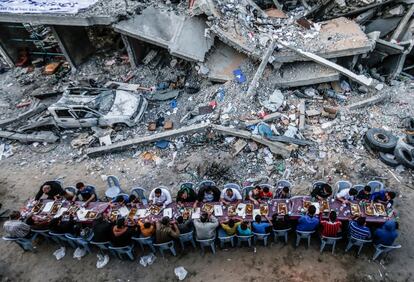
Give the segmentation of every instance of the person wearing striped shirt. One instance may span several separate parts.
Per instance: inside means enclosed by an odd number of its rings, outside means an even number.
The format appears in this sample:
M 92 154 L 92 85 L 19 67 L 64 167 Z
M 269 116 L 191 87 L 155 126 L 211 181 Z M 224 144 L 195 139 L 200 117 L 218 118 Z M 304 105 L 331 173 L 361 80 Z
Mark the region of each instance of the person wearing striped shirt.
M 366 226 L 366 218 L 364 217 L 358 217 L 357 219 L 350 222 L 349 227 L 349 234 L 356 239 L 367 240 L 371 238 L 371 233 L 370 229 Z
M 16 211 L 13 211 L 10 215 L 8 220 L 4 223 L 3 228 L 7 236 L 13 238 L 24 238 L 29 236 L 31 231 L 31 227 L 25 222 L 20 219 L 20 212 Z M 32 216 L 30 215 L 27 217 L 29 218 Z
M 327 237 L 339 237 L 342 230 L 342 222 L 338 220 L 337 219 L 337 214 L 335 211 L 331 211 L 329 215 L 329 219 L 327 220 L 321 220 L 320 224 L 322 228 L 321 235 Z

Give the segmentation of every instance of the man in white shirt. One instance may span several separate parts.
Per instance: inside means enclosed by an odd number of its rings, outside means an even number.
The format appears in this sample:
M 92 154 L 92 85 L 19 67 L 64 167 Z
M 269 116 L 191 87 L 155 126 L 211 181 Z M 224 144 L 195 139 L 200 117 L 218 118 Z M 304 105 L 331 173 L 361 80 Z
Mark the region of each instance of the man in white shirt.
M 241 194 L 240 193 L 237 189 L 233 188 L 229 188 L 225 189 L 221 192 L 220 201 L 224 204 L 226 205 L 232 203 L 233 205 L 233 203 L 237 204 L 241 202 L 242 198 Z
M 355 188 L 352 188 L 348 189 L 344 189 L 337 193 L 336 196 L 337 200 L 338 200 L 344 204 L 348 204 L 350 200 L 353 200 L 355 196 L 359 193 L 358 192 Z
M 172 201 L 172 199 L 170 193 L 167 189 L 163 188 L 154 188 L 156 189 L 152 190 L 149 196 L 149 200 L 151 204 L 159 205 L 160 206 L 162 205 L 164 208 L 169 205 Z

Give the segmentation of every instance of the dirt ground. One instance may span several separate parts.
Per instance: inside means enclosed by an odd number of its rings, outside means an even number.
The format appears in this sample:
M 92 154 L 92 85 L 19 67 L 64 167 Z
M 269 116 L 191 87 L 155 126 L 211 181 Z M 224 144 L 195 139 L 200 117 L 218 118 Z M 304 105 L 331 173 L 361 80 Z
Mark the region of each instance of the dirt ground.
M 413 189 L 405 185 L 398 186 L 391 176 L 387 184 L 400 192 L 398 203 L 401 224 L 399 242 L 404 248 L 389 255 L 387 259 L 376 262 L 371 261 L 373 247 L 365 248 L 362 255 L 356 259 L 353 253 L 344 254 L 345 242 L 338 245 L 336 254 L 332 255 L 329 251 L 319 254 L 319 240 L 313 237 L 311 248 L 307 250 L 303 244 L 297 250 L 293 246 L 294 234 L 290 235 L 289 244 L 273 243 L 268 247 L 247 248 L 219 250 L 215 256 L 208 252 L 203 258 L 198 250 L 194 250 L 190 247 L 184 252 L 179 252 L 177 257 L 167 256 L 165 260 L 159 256 L 152 266 L 144 268 L 138 262 L 120 261 L 114 258 L 102 269 L 96 269 L 96 253 L 85 257 L 80 261 L 72 258 L 73 250 L 69 250 L 60 262 L 51 254 L 57 249 L 56 245 L 39 242 L 38 253 L 25 253 L 15 244 L 0 242 L 0 281 L 130 281 L 134 280 L 147 281 L 178 281 L 173 272 L 175 267 L 182 266 L 189 272 L 186 281 L 365 281 L 413 281 L 414 248 L 410 241 L 414 230 L 412 222 L 414 207 L 413 203 L 414 195 Z M 86 164 L 71 165 L 69 170 L 65 163 L 55 163 L 46 169 L 36 163 L 18 168 L 10 158 L 2 162 L 0 172 L 0 196 L 4 207 L 14 209 L 19 208 L 27 198 L 34 195 L 42 181 L 62 176 L 66 185 L 72 184 L 81 179 L 86 182 L 97 185 L 99 195 L 103 195 L 104 187 L 100 174 L 110 174 L 111 167 L 105 168 L 97 174 L 92 175 L 86 168 Z M 134 179 L 126 177 L 132 173 L 136 180 L 148 182 L 148 188 L 161 183 L 174 186 L 183 179 L 171 169 L 165 169 L 150 180 L 144 179 L 150 168 L 138 165 L 136 160 L 120 158 L 113 163 L 118 167 L 129 167 L 131 171 L 121 176 L 121 183 L 126 186 L 133 185 Z M 312 179 L 305 179 L 296 188 L 297 193 L 304 193 Z M 136 255 L 138 258 L 144 254 L 137 249 Z M 380 163 L 376 159 L 371 166 L 376 167 Z M 327 160 L 326 167 L 331 161 Z

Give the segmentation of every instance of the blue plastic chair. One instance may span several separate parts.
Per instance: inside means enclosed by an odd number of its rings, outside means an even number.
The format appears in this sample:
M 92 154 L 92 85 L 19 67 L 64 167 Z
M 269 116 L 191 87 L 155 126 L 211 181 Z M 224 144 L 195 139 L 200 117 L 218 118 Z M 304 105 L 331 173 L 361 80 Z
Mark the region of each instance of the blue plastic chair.
M 328 184 L 327 182 L 323 181 L 316 181 L 316 183 L 315 181 L 309 189 L 309 193 L 311 193 L 315 187 L 320 185 L 323 184 Z
M 254 235 L 252 234 L 253 235 L 245 236 L 236 235 L 237 241 L 237 246 L 240 247 L 242 243 L 243 242 L 247 242 L 249 247 L 251 247 L 251 240 Z
M 225 190 L 229 188 L 232 188 L 238 190 L 241 194 L 242 190 L 241 187 L 239 187 L 241 186 L 235 183 L 228 183 L 223 186 L 223 190 Z
M 107 251 L 111 252 L 112 251 L 108 248 L 111 246 L 112 246 L 110 242 L 109 241 L 105 242 L 98 242 L 90 241 L 89 243 L 92 245 L 96 246 L 99 250 L 102 255 L 106 254 L 105 253 L 105 251 Z
M 109 175 L 108 177 L 107 175 L 107 184 L 108 188 L 115 187 L 117 187 L 121 189 L 120 181 L 119 181 L 118 177 L 117 177 L 113 175 Z
M 144 251 L 144 247 L 145 245 L 149 247 L 154 254 L 156 251 L 153 244 L 153 238 L 151 237 L 132 237 L 132 240 L 138 243 L 143 251 Z
M 134 195 L 138 197 L 137 198 L 141 199 L 142 203 L 145 205 L 149 204 L 148 203 L 148 200 L 146 196 L 145 197 L 146 190 L 144 188 L 140 187 L 135 187 L 131 189 L 130 194 L 130 195 Z
M 363 184 L 357 184 L 352 187 L 354 188 L 359 192 L 364 189 L 365 185 Z
M 375 260 L 382 254 L 386 254 L 386 256 L 392 251 L 398 249 L 399 249 L 403 246 L 399 245 L 387 246 L 385 245 L 379 244 L 374 246 L 376 250 L 376 251 L 373 257 L 373 260 Z
M 37 234 L 32 234 L 32 236 L 28 238 L 14 238 L 5 236 L 1 238 L 6 241 L 14 242 L 18 245 L 24 250 L 22 251 L 27 251 L 36 252 L 35 248 L 33 245 L 33 240 L 36 238 Z
M 189 188 L 195 190 L 196 185 L 192 182 L 183 182 L 185 183 L 181 183 L 179 187 L 181 187 L 178 189 L 186 188 L 184 187 Z
M 77 190 L 76 188 L 72 186 L 67 186 L 69 187 L 65 187 L 65 191 L 67 191 L 71 193 L 75 196 L 77 194 Z
M 346 247 L 345 252 L 348 252 L 353 246 L 357 246 L 358 248 L 358 249 L 357 255 L 358 257 L 362 249 L 365 244 L 368 244 L 372 242 L 372 240 L 364 240 L 356 238 L 352 236 L 349 239 L 348 243 Z
M 116 197 L 122 196 L 124 199 L 124 200 L 128 200 L 129 199 L 129 195 L 125 193 L 119 193 Z
M 184 250 L 184 245 L 186 242 L 190 242 L 194 248 L 195 249 L 196 249 L 196 245 L 194 240 L 193 231 L 190 232 L 182 234 L 179 235 L 179 239 L 181 246 L 182 250 Z
M 384 184 L 382 182 L 378 181 L 371 181 L 366 184 L 371 187 L 372 190 L 371 193 L 377 192 L 383 190 L 384 190 Z
M 343 238 L 341 237 L 331 237 L 321 236 L 321 240 L 320 253 L 322 253 L 326 245 L 331 245 L 332 247 L 332 254 L 334 254 L 336 245 L 336 242 Z
M 174 245 L 174 241 L 169 241 L 169 242 L 158 244 L 153 244 L 154 247 L 158 248 L 158 249 L 164 259 L 164 251 L 168 251 L 168 250 L 174 255 L 172 256 L 176 256 L 176 253 Z
M 274 242 L 276 242 L 278 238 L 279 238 L 283 237 L 286 245 L 288 241 L 288 234 L 291 229 L 292 228 L 288 228 L 288 229 L 281 230 L 277 230 L 273 229 L 274 238 Z
M 230 243 L 233 248 L 234 246 L 234 241 L 235 235 L 229 235 L 223 230 L 225 229 L 219 228 L 218 233 L 218 237 L 220 244 L 220 248 L 224 248 L 225 243 Z
M 254 235 L 254 243 L 256 246 L 258 240 L 259 241 L 263 241 L 265 248 L 267 245 L 268 238 L 270 235 L 270 233 L 263 234 L 257 233 L 253 233 Z
M 203 180 L 205 181 L 201 181 L 197 186 L 196 191 L 197 193 L 202 187 L 206 187 L 211 186 L 209 187 L 216 186 L 215 182 L 211 180 Z
M 243 187 L 242 192 L 242 198 L 245 200 L 247 200 L 247 197 L 249 193 L 254 187 L 255 186 L 245 186 L 247 187 Z
M 72 234 L 65 234 L 65 237 L 70 240 L 79 247 L 83 249 L 88 253 L 91 253 L 91 251 L 89 247 L 89 243 L 93 236 L 93 234 L 92 234 L 87 238 L 85 240 L 85 238 L 73 236 Z
M 291 190 L 293 186 L 293 185 L 290 181 L 286 180 L 282 180 L 284 179 L 277 181 L 276 186 L 278 188 L 283 187 L 287 187 Z
M 38 235 L 36 236 L 41 236 L 47 240 L 48 241 L 52 240 L 51 239 L 51 236 L 49 234 L 50 230 L 46 229 L 43 230 L 39 229 L 31 229 L 32 234 L 33 233 Z
M 298 247 L 300 243 L 301 239 L 307 239 L 307 248 L 311 247 L 310 246 L 310 242 L 312 234 L 316 232 L 314 231 L 302 231 L 296 230 L 296 236 L 297 234 L 296 243 L 296 247 Z
M 129 245 L 131 246 L 120 247 L 116 247 L 110 246 L 108 247 L 111 252 L 116 255 L 119 259 L 123 260 L 125 255 L 132 261 L 134 260 L 133 247 L 133 245 Z
M 50 231 L 49 234 L 50 235 L 52 240 L 61 246 L 68 246 L 76 249 L 77 246 L 76 245 L 72 240 L 67 238 L 66 235 L 67 234 L 63 234 L 55 233 Z M 70 235 L 69 233 L 68 235 Z
M 342 180 L 338 180 L 340 181 L 336 182 L 335 187 L 335 191 L 334 196 L 338 195 L 336 194 L 343 190 L 352 188 L 352 183 L 348 181 Z
M 210 247 L 214 255 L 215 253 L 215 238 L 211 238 L 213 239 L 208 239 L 202 240 L 198 239 L 196 240 L 200 245 L 202 255 L 204 255 L 204 248 L 206 247 Z

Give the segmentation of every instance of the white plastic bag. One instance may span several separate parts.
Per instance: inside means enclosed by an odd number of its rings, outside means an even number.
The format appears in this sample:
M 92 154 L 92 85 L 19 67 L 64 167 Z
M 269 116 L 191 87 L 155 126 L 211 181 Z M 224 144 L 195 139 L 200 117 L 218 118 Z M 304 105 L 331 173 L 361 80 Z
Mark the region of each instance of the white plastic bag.
M 181 266 L 174 269 L 175 276 L 176 275 L 180 281 L 185 279 L 185 278 L 188 273 L 184 268 L 184 267 Z
M 97 254 L 98 262 L 97 260 L 96 267 L 99 269 L 105 266 L 109 261 L 109 257 L 108 255 L 104 255 L 104 256 L 100 254 Z
M 152 253 L 150 253 L 150 254 L 146 256 L 142 256 L 140 259 L 140 264 L 145 267 L 148 265 L 152 265 L 156 258 L 156 256 Z
M 53 254 L 56 258 L 58 260 L 62 259 L 65 256 L 66 252 L 66 248 L 64 247 L 62 247 L 60 248 L 53 253 Z
M 84 256 L 86 255 L 86 250 L 82 248 L 78 248 L 80 247 L 76 248 L 75 252 L 74 250 L 73 258 L 75 258 L 79 260 Z

